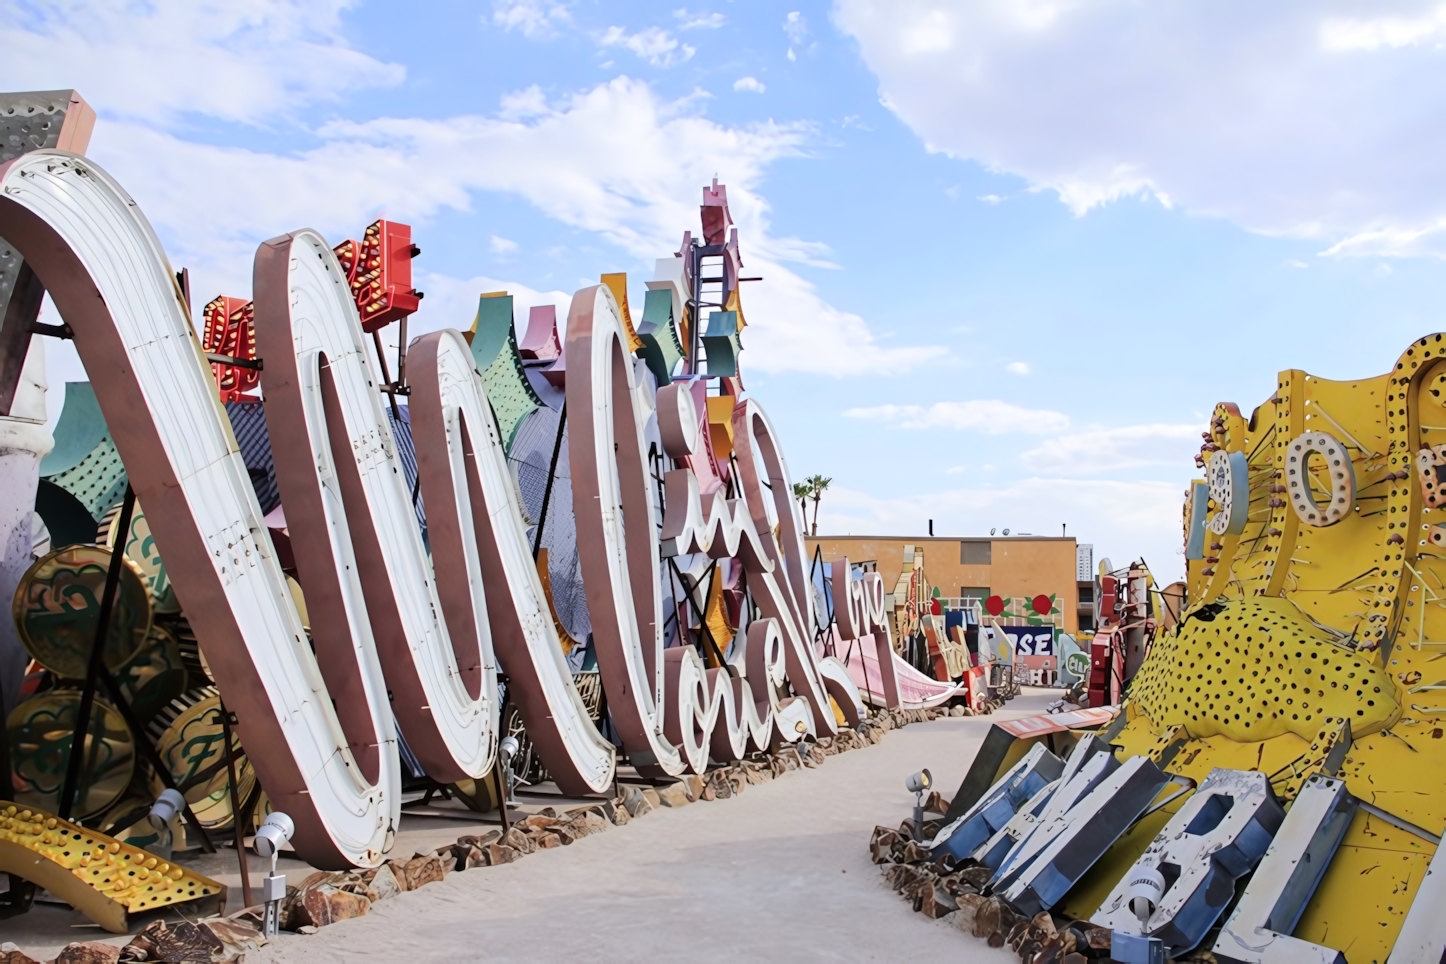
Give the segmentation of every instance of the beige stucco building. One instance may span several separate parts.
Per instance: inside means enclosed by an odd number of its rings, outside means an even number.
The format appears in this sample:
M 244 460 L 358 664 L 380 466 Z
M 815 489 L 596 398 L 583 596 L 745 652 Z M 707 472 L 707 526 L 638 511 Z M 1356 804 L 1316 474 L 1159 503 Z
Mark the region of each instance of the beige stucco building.
M 1023 536 L 960 538 L 883 536 L 808 537 L 806 541 L 810 559 L 818 548 L 825 563 L 847 556 L 852 564 L 870 564 L 880 573 L 888 590 L 893 590 L 905 568 L 906 546 L 923 551 L 923 570 L 928 583 L 939 588 L 943 597 L 985 599 L 990 596 L 1033 598 L 1038 595 L 1054 596 L 1061 613 L 1060 629 L 1073 635 L 1078 634 L 1082 619 L 1085 629 L 1093 628 L 1094 598 L 1093 546 L 1078 544 L 1073 537 Z

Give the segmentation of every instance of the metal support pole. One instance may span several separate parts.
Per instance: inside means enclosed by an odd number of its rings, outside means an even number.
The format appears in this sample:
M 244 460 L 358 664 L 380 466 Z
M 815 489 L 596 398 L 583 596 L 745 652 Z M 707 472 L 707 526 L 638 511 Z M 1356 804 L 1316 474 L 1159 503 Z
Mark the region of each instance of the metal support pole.
M 560 419 L 543 496 L 543 500 L 534 540 L 533 555 L 535 562 L 539 554 L 548 510 L 565 429 L 567 412 L 565 400 L 560 411 Z
M 493 775 L 498 801 L 498 808 L 504 836 L 510 831 L 510 823 L 508 811 L 508 793 L 502 770 L 501 755 L 499 752 L 494 759 Z
M 407 347 L 408 321 L 409 315 L 403 315 L 400 320 L 398 348 L 398 373 L 396 385 L 398 393 L 409 394 L 409 390 L 406 384 L 405 368 Z
M 712 593 L 716 582 L 718 570 L 718 563 L 715 559 L 709 567 L 709 576 L 708 585 L 703 598 L 703 608 L 699 614 L 701 627 L 704 635 L 711 647 L 712 651 L 711 655 L 717 664 L 717 668 L 725 668 L 727 662 L 723 657 L 719 643 L 714 639 L 710 627 L 707 622 L 708 612 L 708 607 L 711 603 Z
M 689 349 L 687 373 L 695 376 L 698 372 L 699 333 L 701 322 L 701 258 L 699 244 L 695 240 L 689 250 L 690 265 L 692 273 L 692 297 L 693 315 L 689 329 Z
M 151 742 L 145 730 L 137 719 L 113 675 L 102 663 L 99 668 L 99 681 L 105 685 L 115 707 L 126 723 L 139 750 L 167 788 L 175 790 L 184 797 L 184 791 L 176 782 L 173 775 Z M 199 836 L 204 850 L 208 853 L 215 853 L 215 848 L 203 826 L 195 815 L 188 802 L 182 812 L 186 821 Z
M 12 764 L 9 751 L 8 733 L 0 732 L 0 774 L 3 774 L 3 782 L 0 782 L 0 798 L 14 801 L 16 797 L 13 775 Z M 8 717 L 8 709 L 5 702 L 3 688 L 0 686 L 0 724 Z
M 380 336 L 379 330 L 374 330 L 372 334 L 379 364 L 381 368 L 384 385 L 383 392 L 387 394 L 394 419 L 399 423 L 401 418 L 396 398 L 395 387 L 391 382 L 383 346 Z
M 110 625 L 113 605 L 123 563 L 125 541 L 129 532 L 135 499 L 132 487 L 127 483 L 119 516 L 116 521 L 116 546 L 113 551 L 102 596 L 87 674 L 67 759 L 67 769 L 59 803 L 58 814 L 63 819 L 70 819 L 79 781 L 99 674 L 104 667 L 104 646 Z
M 249 867 L 244 844 L 244 833 L 243 818 L 235 765 L 235 755 L 229 714 L 223 702 L 219 702 L 219 710 L 225 746 L 226 765 L 228 777 L 228 788 L 233 814 L 233 826 L 235 845 L 237 852 L 241 878 L 244 907 L 252 907 L 252 895 L 249 874 Z
M 731 676 L 736 676 L 737 672 L 726 660 L 718 644 L 713 638 L 706 622 L 706 608 L 700 608 L 676 564 L 673 558 L 669 556 L 668 563 L 673 573 L 677 578 L 680 586 L 685 591 L 687 601 L 700 615 L 701 636 L 704 642 L 711 647 L 720 668 L 724 669 Z M 680 620 L 679 624 L 680 634 L 687 634 L 687 630 Z M 716 559 L 712 565 L 711 571 L 716 575 Z

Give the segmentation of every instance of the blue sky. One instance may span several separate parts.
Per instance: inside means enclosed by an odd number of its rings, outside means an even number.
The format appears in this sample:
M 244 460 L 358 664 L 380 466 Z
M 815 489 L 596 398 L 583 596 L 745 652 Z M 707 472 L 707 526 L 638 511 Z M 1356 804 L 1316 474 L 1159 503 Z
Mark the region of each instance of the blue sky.
M 89 153 L 127 186 L 158 230 L 174 264 L 191 268 L 198 303 L 220 292 L 246 296 L 256 243 L 305 224 L 341 240 L 382 215 L 413 224 L 424 307 L 412 330 L 468 326 L 478 292 L 507 288 L 528 304 L 565 300 L 604 271 L 628 270 L 635 291 L 696 221 L 701 186 L 716 174 L 728 186 L 748 271 L 766 278 L 745 288 L 744 380 L 780 428 L 794 475 L 832 475 L 821 531 L 899 534 L 984 534 L 992 527 L 1057 535 L 1061 525 L 1118 563 L 1141 554 L 1166 578 L 1179 572 L 1179 503 L 1210 408 L 1220 400 L 1259 405 L 1288 366 L 1339 379 L 1383 373 L 1409 339 L 1441 328 L 1446 191 L 1440 186 L 1443 13 L 1416 2 L 1240 4 L 1095 0 L 621 3 L 518 0 L 415 4 L 211 0 L 145 3 L 0 3 L 5 89 L 79 88 L 101 115 Z M 51 350 L 51 384 L 82 376 L 72 353 Z

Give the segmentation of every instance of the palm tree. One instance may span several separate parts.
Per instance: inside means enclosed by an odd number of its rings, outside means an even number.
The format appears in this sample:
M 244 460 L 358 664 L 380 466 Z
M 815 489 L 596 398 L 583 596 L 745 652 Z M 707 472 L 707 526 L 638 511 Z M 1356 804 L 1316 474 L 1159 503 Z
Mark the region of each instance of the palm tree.
M 807 524 L 807 500 L 812 493 L 812 488 L 808 481 L 798 483 L 792 483 L 792 490 L 793 494 L 800 502 L 800 506 L 805 524 Z
M 823 494 L 827 489 L 832 481 L 831 477 L 825 477 L 821 475 L 813 475 L 806 479 L 805 483 L 809 489 L 809 495 L 812 499 L 814 504 L 814 511 L 812 527 L 812 535 L 817 537 L 817 515 L 819 503 Z

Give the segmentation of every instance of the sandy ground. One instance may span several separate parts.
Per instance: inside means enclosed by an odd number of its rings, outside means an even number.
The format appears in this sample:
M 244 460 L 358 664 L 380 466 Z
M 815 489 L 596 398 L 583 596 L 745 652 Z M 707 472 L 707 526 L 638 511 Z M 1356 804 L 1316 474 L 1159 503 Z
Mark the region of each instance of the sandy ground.
M 374 905 L 368 916 L 328 927 L 311 936 L 282 934 L 256 960 L 290 962 L 544 960 L 614 961 L 665 954 L 706 961 L 730 959 L 875 961 L 941 955 L 986 964 L 1016 960 L 1007 949 L 993 950 L 954 927 L 917 914 L 885 885 L 867 853 L 868 836 L 876 824 L 894 825 L 911 812 L 912 796 L 903 788 L 906 776 L 927 766 L 947 797 L 960 783 L 992 719 L 1034 715 L 1056 696 L 1053 690 L 1027 691 L 992 718 L 938 720 L 891 731 L 880 744 L 829 758 L 822 767 L 783 776 L 732 799 L 658 811 L 568 847 L 538 852 L 514 864 L 450 874 L 445 880 Z M 403 843 L 419 850 L 454 838 L 468 829 L 433 820 Z M 51 956 L 59 947 L 53 928 L 40 943 L 5 933 L 30 923 L 23 918 L 0 922 L 0 938 Z M 92 930 L 58 940 L 96 939 L 104 936 Z

